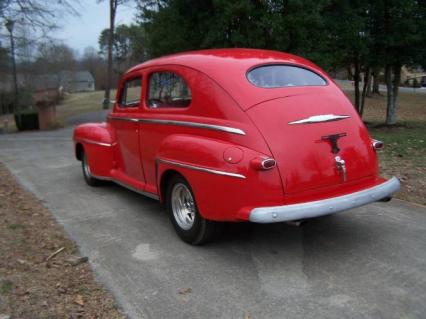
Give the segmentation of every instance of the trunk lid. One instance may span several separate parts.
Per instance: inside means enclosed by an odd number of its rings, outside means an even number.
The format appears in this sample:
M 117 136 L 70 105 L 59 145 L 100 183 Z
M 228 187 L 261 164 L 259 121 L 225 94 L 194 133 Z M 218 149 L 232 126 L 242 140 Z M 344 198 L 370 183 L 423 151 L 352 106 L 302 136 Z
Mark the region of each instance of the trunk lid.
M 264 137 L 276 161 L 282 180 L 285 193 L 296 193 L 313 189 L 348 183 L 369 176 L 374 176 L 377 172 L 376 157 L 367 130 L 349 101 L 341 94 L 305 94 L 279 98 L 261 103 L 249 109 L 247 113 Z M 344 160 L 344 174 L 341 160 Z M 336 139 L 336 144 L 331 140 Z

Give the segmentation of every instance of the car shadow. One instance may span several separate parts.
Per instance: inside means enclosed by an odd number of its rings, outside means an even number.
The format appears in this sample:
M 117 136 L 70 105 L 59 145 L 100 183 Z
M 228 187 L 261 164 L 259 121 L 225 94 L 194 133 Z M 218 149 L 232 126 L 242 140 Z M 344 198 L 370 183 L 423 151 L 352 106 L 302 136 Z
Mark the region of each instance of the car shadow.
M 355 210 L 343 213 L 315 218 L 304 221 L 301 226 L 295 226 L 287 223 L 257 224 L 248 222 L 222 223 L 222 230 L 214 240 L 200 247 L 193 247 L 193 249 L 203 249 L 204 251 L 221 252 L 232 250 L 264 250 L 273 255 L 278 255 L 294 248 L 301 249 L 306 257 L 320 253 L 324 256 L 331 254 L 336 258 L 345 258 L 352 254 L 365 250 L 375 242 L 380 235 L 368 215 L 374 215 L 370 213 L 364 214 Z M 113 193 L 121 198 L 126 202 L 132 202 L 145 207 L 140 212 L 140 216 L 147 215 L 156 223 L 171 223 L 163 206 L 156 200 L 143 196 L 114 183 L 108 182 L 102 186 L 109 192 Z M 164 231 L 175 232 L 171 226 L 165 227 Z M 177 235 L 175 239 L 179 241 Z

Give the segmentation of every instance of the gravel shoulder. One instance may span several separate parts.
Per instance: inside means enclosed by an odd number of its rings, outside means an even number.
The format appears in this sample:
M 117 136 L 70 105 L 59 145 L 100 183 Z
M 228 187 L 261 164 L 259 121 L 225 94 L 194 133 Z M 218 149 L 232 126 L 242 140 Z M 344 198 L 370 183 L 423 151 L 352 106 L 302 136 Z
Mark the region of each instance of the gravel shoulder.
M 0 165 L 0 298 L 0 317 L 21 318 L 109 318 L 113 319 L 126 317 L 117 309 L 113 296 L 94 280 L 93 272 L 87 260 L 81 256 L 75 243 L 67 238 L 62 227 L 58 225 L 44 205 L 31 194 L 20 186 L 1 162 Z

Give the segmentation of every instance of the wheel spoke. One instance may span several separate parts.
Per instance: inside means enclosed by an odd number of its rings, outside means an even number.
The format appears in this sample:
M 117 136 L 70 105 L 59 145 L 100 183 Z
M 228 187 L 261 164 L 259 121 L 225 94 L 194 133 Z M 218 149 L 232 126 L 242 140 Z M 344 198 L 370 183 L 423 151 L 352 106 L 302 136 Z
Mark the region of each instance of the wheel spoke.
M 182 183 L 178 183 L 173 187 L 172 194 L 172 209 L 175 220 L 179 226 L 183 229 L 188 230 L 193 226 L 195 219 L 195 206 L 192 194 L 188 187 Z

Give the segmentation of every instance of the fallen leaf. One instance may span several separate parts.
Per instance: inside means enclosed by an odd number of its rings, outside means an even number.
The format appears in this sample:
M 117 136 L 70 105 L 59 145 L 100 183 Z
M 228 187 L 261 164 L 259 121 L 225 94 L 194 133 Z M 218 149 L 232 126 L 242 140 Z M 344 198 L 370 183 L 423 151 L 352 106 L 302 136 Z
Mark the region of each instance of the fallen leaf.
M 75 303 L 81 306 L 84 306 L 84 302 L 83 297 L 82 295 L 77 295 L 75 299 L 74 298 L 74 303 Z

